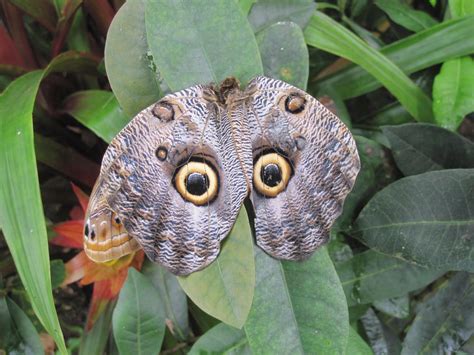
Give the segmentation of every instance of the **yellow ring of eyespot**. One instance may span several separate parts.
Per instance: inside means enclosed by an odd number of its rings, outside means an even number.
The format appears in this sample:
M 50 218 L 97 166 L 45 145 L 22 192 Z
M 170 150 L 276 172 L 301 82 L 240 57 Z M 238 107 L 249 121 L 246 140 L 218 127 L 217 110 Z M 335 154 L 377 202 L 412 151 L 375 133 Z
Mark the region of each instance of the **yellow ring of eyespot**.
M 286 159 L 277 153 L 269 153 L 261 156 L 257 161 L 254 167 L 253 181 L 254 185 L 258 192 L 268 197 L 276 197 L 279 193 L 285 189 L 291 176 L 291 169 L 290 165 Z M 264 167 L 269 164 L 275 164 L 279 167 L 281 174 L 281 181 L 276 185 L 272 187 L 265 184 L 261 177 L 261 172 Z
M 214 170 L 206 163 L 202 162 L 190 161 L 179 170 L 175 177 L 175 184 L 176 188 L 181 195 L 185 200 L 193 203 L 196 205 L 200 206 L 205 204 L 212 200 L 216 196 L 218 189 L 218 179 L 216 174 Z M 199 173 L 207 176 L 209 184 L 209 187 L 206 192 L 200 195 L 194 195 L 188 192 L 186 188 L 186 180 L 188 176 L 193 173 Z

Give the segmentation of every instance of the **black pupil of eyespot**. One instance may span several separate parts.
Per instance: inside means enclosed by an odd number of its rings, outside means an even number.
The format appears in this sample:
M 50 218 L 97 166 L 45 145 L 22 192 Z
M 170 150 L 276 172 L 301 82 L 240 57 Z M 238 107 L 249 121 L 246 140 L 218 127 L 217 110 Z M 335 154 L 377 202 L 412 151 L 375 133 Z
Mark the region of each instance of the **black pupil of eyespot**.
M 282 180 L 281 171 L 278 165 L 273 163 L 264 166 L 261 170 L 261 178 L 265 185 L 269 186 L 270 187 L 274 187 L 278 185 L 281 181 Z
M 186 189 L 190 194 L 194 195 L 199 196 L 203 194 L 208 190 L 209 186 L 209 181 L 207 175 L 195 172 L 190 174 L 189 174 L 186 179 Z
M 87 223 L 85 226 L 84 233 L 86 236 L 89 236 L 89 227 Z
M 117 216 L 115 219 L 115 223 L 118 224 L 122 223 L 121 222 L 121 221 Z

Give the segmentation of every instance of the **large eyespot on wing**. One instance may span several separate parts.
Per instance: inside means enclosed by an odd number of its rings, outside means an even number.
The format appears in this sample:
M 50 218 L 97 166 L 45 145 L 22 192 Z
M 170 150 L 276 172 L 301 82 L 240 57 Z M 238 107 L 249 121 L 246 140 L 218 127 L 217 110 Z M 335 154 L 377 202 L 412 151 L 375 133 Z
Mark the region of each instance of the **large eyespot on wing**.
M 139 113 L 124 130 L 115 137 L 105 156 L 101 174 L 104 188 L 100 190 L 111 209 L 116 212 L 128 233 L 140 244 L 150 259 L 163 265 L 174 274 L 185 275 L 205 267 L 217 257 L 220 249 L 220 243 L 230 231 L 249 189 L 237 151 L 232 144 L 231 127 L 225 111 L 217 110 L 212 102 L 204 98 L 203 92 L 207 87 L 196 86 L 169 95 Z M 249 160 L 247 171 L 251 171 L 251 157 Z
M 281 81 L 259 76 L 249 84 L 248 90 L 253 92 L 253 102 L 250 108 L 249 120 L 254 158 L 253 187 L 251 198 L 255 212 L 255 228 L 257 243 L 261 248 L 274 257 L 290 260 L 301 260 L 310 256 L 315 250 L 329 239 L 329 231 L 334 221 L 341 213 L 344 200 L 354 185 L 360 166 L 356 145 L 350 132 L 340 120 L 315 99 L 303 91 Z

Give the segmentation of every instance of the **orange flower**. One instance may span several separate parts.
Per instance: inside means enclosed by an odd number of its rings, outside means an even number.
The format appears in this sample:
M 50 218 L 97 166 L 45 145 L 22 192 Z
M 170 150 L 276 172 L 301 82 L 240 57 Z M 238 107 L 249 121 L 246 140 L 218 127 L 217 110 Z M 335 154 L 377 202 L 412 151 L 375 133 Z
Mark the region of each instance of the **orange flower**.
M 144 258 L 144 254 L 142 250 L 137 252 L 123 257 L 114 262 L 101 264 L 95 263 L 89 259 L 83 250 L 65 264 L 66 271 L 66 275 L 63 286 L 77 281 L 81 285 L 85 285 L 93 283 L 93 293 L 88 315 L 87 329 L 91 328 L 93 324 L 109 302 L 116 298 L 126 279 L 129 267 L 133 267 L 140 271 Z M 57 235 L 49 243 L 69 248 L 83 249 L 83 228 L 85 212 L 87 208 L 89 197 L 76 186 L 72 184 L 73 190 L 79 201 L 80 205 L 73 208 L 70 213 L 71 220 L 57 224 L 53 228 Z

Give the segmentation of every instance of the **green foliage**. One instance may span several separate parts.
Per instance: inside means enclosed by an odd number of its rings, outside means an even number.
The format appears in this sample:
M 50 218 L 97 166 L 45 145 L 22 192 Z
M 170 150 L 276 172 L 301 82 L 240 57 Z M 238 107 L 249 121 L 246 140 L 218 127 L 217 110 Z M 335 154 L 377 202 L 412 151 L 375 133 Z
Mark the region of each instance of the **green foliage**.
M 153 353 L 161 347 L 165 331 L 165 314 L 162 300 L 159 294 L 152 284 L 149 279 L 133 268 L 129 268 L 127 280 L 121 292 L 114 310 L 112 319 L 114 339 L 121 354 L 148 354 Z
M 253 255 L 253 241 L 246 211 L 243 207 L 231 232 L 224 242 L 220 253 L 216 261 L 204 269 L 187 276 L 177 278 L 183 289 L 196 305 L 214 317 L 230 325 L 241 328 L 247 319 L 254 296 L 255 280 L 255 265 Z
M 41 353 L 38 332 L 49 332 L 61 353 L 72 352 L 79 344 L 79 354 L 112 353 L 224 353 L 228 354 L 291 353 L 392 354 L 472 352 L 474 325 L 473 313 L 474 149 L 470 113 L 474 112 L 473 61 L 474 6 L 471 0 L 428 1 L 364 0 L 317 2 L 309 0 L 241 0 L 180 2 L 172 0 L 85 1 L 5 0 L 1 10 L 0 47 L 0 142 L 0 350 Z M 198 83 L 219 82 L 229 76 L 237 77 L 243 86 L 256 75 L 262 74 L 284 80 L 319 97 L 345 121 L 355 135 L 362 168 L 355 185 L 333 230 L 330 243 L 304 262 L 283 262 L 271 258 L 254 245 L 251 222 L 244 207 L 217 260 L 208 267 L 187 277 L 177 277 L 146 260 L 140 273 L 132 268 L 118 298 L 101 305 L 101 313 L 93 327 L 73 338 L 70 330 L 84 322 L 59 312 L 60 324 L 55 310 L 52 289 L 59 305 L 72 289 L 79 306 L 90 290 L 60 288 L 69 269 L 63 265 L 73 253 L 53 246 L 49 251 L 47 223 L 64 221 L 73 204 L 68 179 L 90 192 L 96 177 L 104 148 L 135 114 L 165 94 Z M 59 323 L 69 339 L 67 351 Z M 82 306 L 82 315 L 90 298 Z

